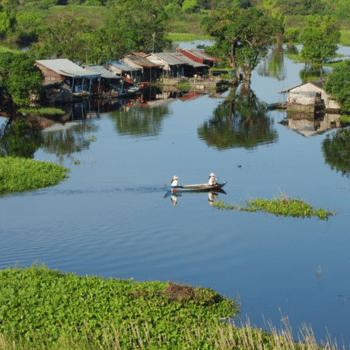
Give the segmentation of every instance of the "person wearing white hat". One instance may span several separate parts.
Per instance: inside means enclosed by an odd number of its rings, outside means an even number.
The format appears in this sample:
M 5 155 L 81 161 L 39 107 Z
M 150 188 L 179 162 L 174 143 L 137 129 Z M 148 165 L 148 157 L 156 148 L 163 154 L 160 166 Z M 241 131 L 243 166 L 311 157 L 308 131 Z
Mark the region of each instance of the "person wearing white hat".
M 212 173 L 209 175 L 209 179 L 208 184 L 211 186 L 217 185 L 216 176 L 214 173 Z
M 171 187 L 179 186 L 178 185 L 178 183 L 177 179 L 178 181 L 178 176 L 176 175 L 174 175 L 171 180 Z

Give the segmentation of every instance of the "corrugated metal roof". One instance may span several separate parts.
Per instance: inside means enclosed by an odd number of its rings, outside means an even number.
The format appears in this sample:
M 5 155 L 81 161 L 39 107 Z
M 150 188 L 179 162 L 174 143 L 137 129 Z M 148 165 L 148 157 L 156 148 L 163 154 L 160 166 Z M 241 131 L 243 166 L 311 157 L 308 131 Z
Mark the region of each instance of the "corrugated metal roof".
M 186 56 L 181 53 L 177 52 L 176 54 L 178 55 L 177 58 L 182 61 L 182 62 L 192 66 L 196 68 L 203 67 L 208 67 L 208 66 L 202 63 L 196 62 L 192 60 Z
M 207 65 L 197 62 L 194 61 L 179 52 L 173 52 L 169 53 L 157 53 L 151 54 L 166 62 L 167 64 L 172 65 L 189 65 L 196 68 L 201 67 L 207 67 Z
M 109 71 L 102 66 L 84 66 L 84 70 L 85 69 L 93 73 L 99 74 L 102 76 L 100 77 L 114 79 L 118 79 L 120 78 L 113 73 Z
M 126 72 L 131 71 L 135 71 L 140 70 L 140 69 L 133 67 L 132 67 L 126 63 L 121 61 L 111 61 L 107 63 L 121 70 Z
M 69 60 L 67 59 L 50 59 L 46 60 L 40 60 L 36 61 L 36 62 L 49 69 L 63 76 L 74 77 L 95 77 L 101 75 L 99 74 L 95 74 L 88 71 Z
M 179 65 L 188 64 L 182 60 L 178 53 L 166 53 L 160 52 L 162 53 L 157 53 L 151 54 L 154 56 L 165 62 L 169 65 Z
M 145 68 L 153 68 L 158 67 L 160 66 L 150 61 L 145 58 L 140 56 L 128 55 L 123 58 L 123 61 L 126 60 L 130 62 L 132 64 Z
M 183 49 L 186 51 L 202 59 L 207 60 L 214 61 L 218 61 L 221 60 L 208 54 L 204 51 L 199 49 Z

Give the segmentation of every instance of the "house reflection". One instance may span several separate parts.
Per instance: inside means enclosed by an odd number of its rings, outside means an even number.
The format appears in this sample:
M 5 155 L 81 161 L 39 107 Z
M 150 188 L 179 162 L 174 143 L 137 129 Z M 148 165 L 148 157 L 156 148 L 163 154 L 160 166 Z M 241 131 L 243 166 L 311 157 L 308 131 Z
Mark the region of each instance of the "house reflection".
M 318 118 L 307 118 L 309 119 L 301 118 L 297 118 L 294 112 L 290 118 L 287 113 L 287 118 L 281 122 L 281 124 L 298 133 L 306 137 L 315 136 L 313 135 L 321 134 L 328 130 L 341 127 L 340 115 L 336 114 L 326 114 L 322 117 Z

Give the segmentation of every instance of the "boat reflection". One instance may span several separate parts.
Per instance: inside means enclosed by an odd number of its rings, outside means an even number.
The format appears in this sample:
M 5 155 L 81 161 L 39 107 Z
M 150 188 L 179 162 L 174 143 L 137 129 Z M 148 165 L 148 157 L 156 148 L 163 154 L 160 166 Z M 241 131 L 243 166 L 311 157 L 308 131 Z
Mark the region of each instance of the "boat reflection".
M 200 193 L 204 195 L 206 194 L 210 206 L 212 206 L 214 202 L 218 197 L 220 193 L 226 195 L 226 192 L 222 189 L 213 191 L 196 191 L 180 192 L 182 193 L 177 192 L 173 193 L 169 190 L 164 196 L 164 198 L 168 198 L 170 197 L 171 204 L 175 206 L 179 203 L 178 202 L 179 198 L 183 195 L 188 196 L 186 195 L 193 194 L 198 194 Z

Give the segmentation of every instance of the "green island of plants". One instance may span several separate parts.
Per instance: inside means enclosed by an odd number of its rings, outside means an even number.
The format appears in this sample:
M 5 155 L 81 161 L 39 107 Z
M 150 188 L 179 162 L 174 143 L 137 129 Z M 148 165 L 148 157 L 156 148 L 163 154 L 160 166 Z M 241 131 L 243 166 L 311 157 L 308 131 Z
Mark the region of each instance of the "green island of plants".
M 238 310 L 234 300 L 223 297 L 211 289 L 196 287 L 169 282 L 140 282 L 111 278 L 105 279 L 95 276 L 80 276 L 70 273 L 63 273 L 49 269 L 43 265 L 35 264 L 28 268 L 8 268 L 0 271 L 0 348 L 4 350 L 25 349 L 63 349 L 67 350 L 90 349 L 274 349 L 319 349 L 309 327 L 305 333 L 304 342 L 295 343 L 291 334 L 287 332 L 278 332 L 274 329 L 270 332 L 250 326 L 249 322 L 239 327 L 230 322 L 223 322 L 236 314 Z M 336 349 L 327 343 L 327 349 Z
M 63 110 L 58 108 L 48 107 L 38 107 L 34 108 L 30 107 L 23 107 L 19 109 L 18 108 L 18 112 L 24 114 L 30 114 L 42 116 L 49 115 L 63 115 L 67 113 Z
M 0 194 L 19 192 L 41 188 L 55 185 L 67 177 L 69 170 L 60 165 L 54 163 L 35 160 L 31 159 L 11 157 L 0 158 Z
M 223 200 L 214 201 L 213 206 L 220 209 L 245 211 L 250 212 L 263 211 L 265 212 L 283 216 L 300 217 L 304 218 L 306 217 L 317 216 L 321 220 L 327 220 L 331 216 L 335 215 L 335 212 L 322 209 L 323 208 L 315 209 L 309 204 L 299 199 L 293 199 L 282 192 L 279 198 L 275 198 L 271 200 L 259 198 L 246 201 L 248 202 L 246 207 L 241 206 L 229 205 L 225 204 Z

